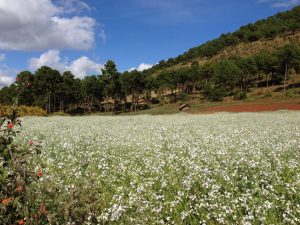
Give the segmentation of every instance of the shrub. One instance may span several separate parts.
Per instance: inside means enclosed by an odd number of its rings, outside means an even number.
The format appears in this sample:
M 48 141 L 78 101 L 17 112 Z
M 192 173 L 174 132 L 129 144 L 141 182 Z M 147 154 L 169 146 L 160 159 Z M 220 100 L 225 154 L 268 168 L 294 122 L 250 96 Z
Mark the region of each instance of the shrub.
M 41 152 L 40 145 L 32 141 L 29 141 L 26 146 L 17 145 L 13 142 L 15 138 L 20 131 L 21 123 L 17 116 L 17 109 L 16 105 L 18 101 L 18 98 L 16 98 L 14 106 L 7 111 L 12 113 L 5 112 L 6 115 L 0 117 L 0 201 L 1 199 L 0 208 L 0 224 L 45 224 L 47 221 L 47 211 L 43 203 L 35 200 L 37 195 L 42 191 L 32 187 L 31 184 L 38 182 L 43 175 L 42 169 L 39 165 L 35 165 L 38 170 L 36 171 L 28 165 L 28 161 L 34 150 L 38 156 Z M 21 84 L 18 91 L 18 97 L 23 90 Z
M 244 92 L 239 92 L 234 95 L 234 99 L 237 100 L 246 100 L 247 98 L 247 93 L 243 91 Z
M 272 97 L 272 93 L 268 90 L 264 93 L 263 97 Z
M 211 88 L 213 87 L 209 84 L 208 84 L 204 86 L 204 95 L 208 100 L 213 101 L 222 101 L 225 96 L 226 96 L 226 92 L 224 88 L 223 87 L 215 88 Z
M 18 116 L 22 117 L 27 116 L 45 116 L 47 115 L 46 111 L 38 107 L 24 106 L 17 106 L 16 109 L 17 113 L 18 111 Z M 0 116 L 5 116 L 9 115 L 13 113 L 13 110 L 11 106 L 0 106 Z
M 189 98 L 188 94 L 184 93 L 180 93 L 178 97 L 178 100 L 183 102 L 188 100 Z
M 160 100 L 158 98 L 152 97 L 150 101 L 151 101 L 151 104 L 159 104 L 160 102 Z

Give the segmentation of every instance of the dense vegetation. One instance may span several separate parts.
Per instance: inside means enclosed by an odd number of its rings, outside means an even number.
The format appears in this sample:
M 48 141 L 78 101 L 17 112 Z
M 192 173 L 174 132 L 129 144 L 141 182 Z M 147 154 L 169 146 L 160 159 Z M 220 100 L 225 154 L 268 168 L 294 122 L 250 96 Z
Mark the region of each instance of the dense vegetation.
M 16 91 L 17 93 L 13 105 L 10 109 L 10 113 L 0 111 L 0 182 L 0 225 L 15 224 L 46 224 L 47 218 L 47 212 L 42 198 L 38 198 L 44 191 L 38 187 L 38 184 L 43 175 L 41 163 L 39 155 L 41 154 L 41 147 L 37 141 L 28 140 L 26 137 L 23 141 L 29 141 L 22 145 L 14 142 L 21 129 L 21 121 L 18 117 L 17 108 L 18 101 L 20 94 L 24 92 L 28 86 L 28 81 L 24 80 L 23 85 L 19 85 Z M 28 164 L 34 158 L 34 164 Z
M 141 72 L 136 70 L 129 72 L 119 73 L 115 63 L 111 60 L 106 63 L 101 75 L 88 76 L 81 80 L 76 78 L 71 72 L 67 71 L 62 74 L 58 71 L 46 66 L 41 67 L 33 74 L 28 71 L 24 71 L 17 75 L 16 82 L 10 86 L 0 90 L 0 103 L 6 105 L 12 104 L 18 86 L 29 80 L 28 88 L 22 95 L 20 104 L 30 106 L 40 106 L 49 113 L 60 111 L 71 113 L 110 111 L 118 112 L 123 111 L 134 111 L 148 107 L 149 104 L 164 101 L 167 95 L 169 102 L 183 101 L 189 98 L 196 98 L 200 95 L 212 101 L 220 101 L 226 96 L 234 96 L 237 100 L 246 98 L 249 88 L 282 84 L 286 90 L 288 80 L 293 81 L 300 68 L 300 41 L 291 42 L 280 48 L 268 49 L 247 57 L 236 56 L 215 60 L 207 60 L 199 65 L 199 57 L 208 59 L 229 46 L 234 46 L 242 42 L 251 42 L 263 39 L 272 38 L 278 35 L 286 35 L 300 30 L 300 6 L 290 11 L 278 14 L 265 20 L 242 27 L 236 32 L 224 35 L 219 38 L 192 49 L 175 59 L 170 59 L 166 62 L 162 61 L 151 69 Z M 170 67 L 174 64 L 192 62 L 184 66 Z

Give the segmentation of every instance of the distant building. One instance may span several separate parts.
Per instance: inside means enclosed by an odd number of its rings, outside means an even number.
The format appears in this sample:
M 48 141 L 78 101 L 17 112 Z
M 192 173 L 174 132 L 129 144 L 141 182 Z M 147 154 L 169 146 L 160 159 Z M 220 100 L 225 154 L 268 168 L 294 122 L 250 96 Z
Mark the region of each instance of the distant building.
M 180 111 L 184 112 L 190 110 L 191 106 L 190 108 L 189 104 L 182 104 L 179 108 Z

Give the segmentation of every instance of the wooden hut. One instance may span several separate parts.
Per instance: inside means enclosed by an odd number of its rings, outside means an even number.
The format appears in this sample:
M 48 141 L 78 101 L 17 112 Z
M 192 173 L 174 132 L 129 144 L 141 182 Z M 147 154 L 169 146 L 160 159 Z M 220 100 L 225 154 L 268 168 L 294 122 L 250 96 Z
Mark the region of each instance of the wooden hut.
M 183 112 L 190 110 L 191 106 L 190 108 L 189 104 L 182 104 L 181 106 L 180 104 L 179 110 Z

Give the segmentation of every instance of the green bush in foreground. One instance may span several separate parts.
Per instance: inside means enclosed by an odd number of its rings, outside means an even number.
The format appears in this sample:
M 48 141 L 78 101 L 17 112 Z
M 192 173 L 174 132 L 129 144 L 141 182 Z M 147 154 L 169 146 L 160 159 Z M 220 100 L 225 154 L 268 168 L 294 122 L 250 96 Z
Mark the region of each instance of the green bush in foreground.
M 27 224 L 46 224 L 47 218 L 47 211 L 43 202 L 36 201 L 37 197 L 41 191 L 41 190 L 34 188 L 32 185 L 38 182 L 43 175 L 42 170 L 37 163 L 34 167 L 39 168 L 35 172 L 34 168 L 29 166 L 28 161 L 34 150 L 37 155 L 41 152 L 40 147 L 37 143 L 31 140 L 30 139 L 26 145 L 19 145 L 14 143 L 14 140 L 20 132 L 21 125 L 21 121 L 17 116 L 17 109 L 16 105 L 18 101 L 17 97 L 14 105 L 9 111 L 12 113 L 5 116 L 0 117 L 0 201 L 1 199 L 0 208 L 0 225 L 20 224 L 18 225 Z M 22 93 L 24 87 L 20 86 L 19 89 L 19 93 Z

